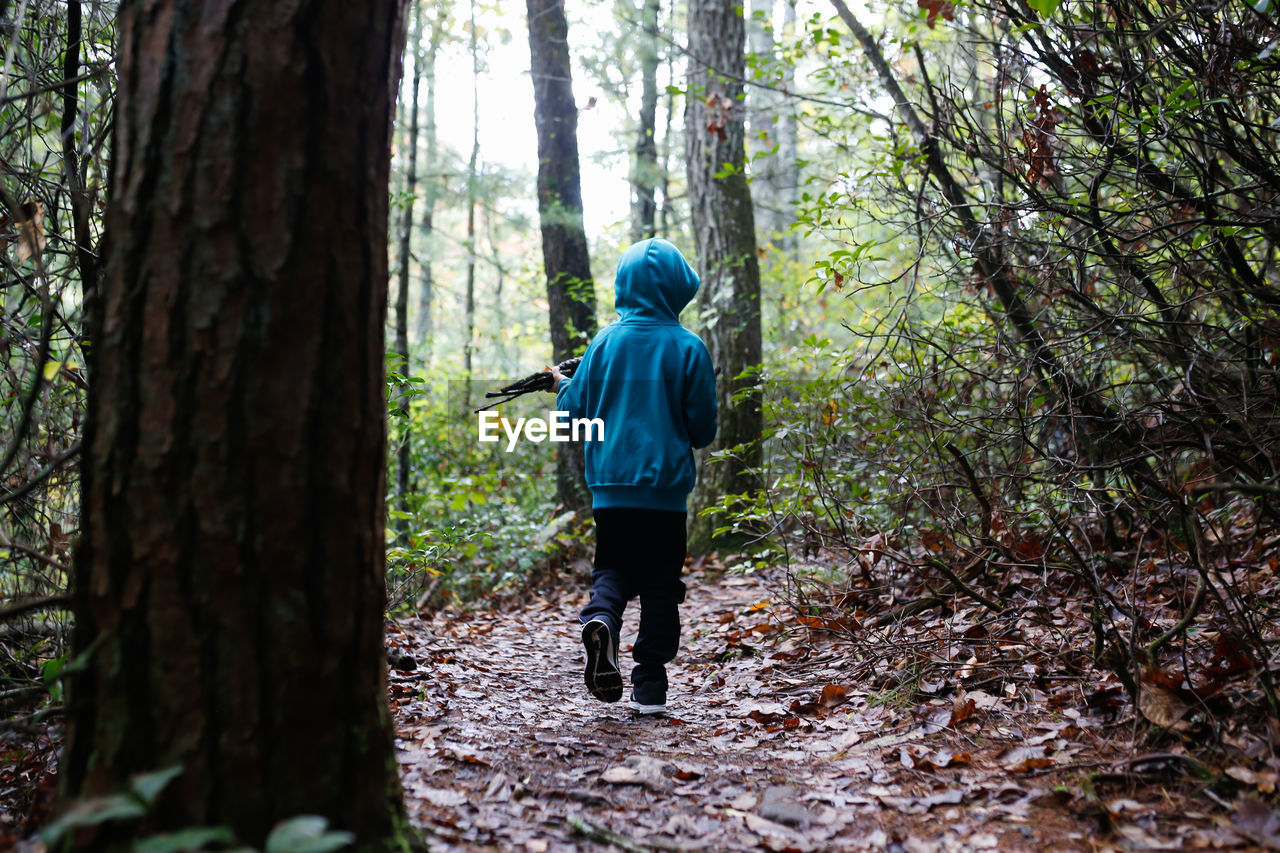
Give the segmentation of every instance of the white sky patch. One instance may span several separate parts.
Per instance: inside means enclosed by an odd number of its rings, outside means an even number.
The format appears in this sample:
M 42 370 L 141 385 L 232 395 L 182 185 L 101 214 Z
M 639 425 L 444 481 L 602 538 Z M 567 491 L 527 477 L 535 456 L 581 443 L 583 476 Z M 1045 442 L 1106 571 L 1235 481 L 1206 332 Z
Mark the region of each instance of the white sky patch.
M 483 56 L 479 81 L 480 161 L 526 172 L 529 177 L 528 197 L 536 213 L 537 143 L 527 30 L 523 13 L 497 16 L 488 11 L 478 18 L 481 33 L 491 35 L 481 49 Z M 625 158 L 611 165 L 600 164 L 593 154 L 618 148 L 611 134 L 625 119 L 626 105 L 610 99 L 578 66 L 574 68 L 573 93 L 579 106 L 578 139 L 586 232 L 592 240 L 611 224 L 628 218 L 630 201 Z M 437 122 L 440 141 L 466 159 L 471 149 L 472 79 L 469 49 L 456 18 L 452 29 L 463 39 L 444 48 L 437 66 Z M 611 10 L 592 5 L 581 11 L 592 25 L 616 27 Z M 570 22 L 571 54 L 576 56 L 575 37 L 589 25 L 575 19 Z M 459 3 L 454 12 L 465 26 L 467 6 Z M 511 38 L 503 39 L 494 30 L 504 26 Z M 597 102 L 591 109 L 583 109 L 593 96 Z

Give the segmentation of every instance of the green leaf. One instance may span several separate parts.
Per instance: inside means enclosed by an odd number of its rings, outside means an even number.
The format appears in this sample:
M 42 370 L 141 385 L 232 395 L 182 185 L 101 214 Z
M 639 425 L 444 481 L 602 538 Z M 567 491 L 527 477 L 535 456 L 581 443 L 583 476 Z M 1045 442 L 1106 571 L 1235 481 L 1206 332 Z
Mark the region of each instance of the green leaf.
M 175 765 L 168 768 L 144 774 L 135 775 L 130 781 L 130 788 L 145 805 L 151 805 L 168 783 L 182 772 L 182 765 Z
M 145 814 L 145 807 L 136 797 L 126 794 L 117 794 L 112 796 L 94 798 L 79 802 L 41 831 L 39 837 L 47 847 L 53 848 L 66 831 L 78 828 L 97 825 L 112 820 L 122 820 L 139 818 Z
M 132 853 L 178 853 L 203 849 L 210 844 L 229 845 L 235 842 L 234 833 L 227 827 L 195 827 L 151 837 L 136 842 Z
M 1028 0 L 1028 4 L 1043 17 L 1049 17 L 1053 15 L 1061 5 L 1062 0 Z
M 60 656 L 46 661 L 42 667 L 41 673 L 43 682 L 47 686 L 52 686 L 60 677 L 65 666 L 66 661 L 64 656 Z
M 352 833 L 340 831 L 327 831 L 328 821 L 325 817 L 312 815 L 303 815 L 281 822 L 274 827 L 266 839 L 265 853 L 328 853 L 351 844 L 355 838 Z

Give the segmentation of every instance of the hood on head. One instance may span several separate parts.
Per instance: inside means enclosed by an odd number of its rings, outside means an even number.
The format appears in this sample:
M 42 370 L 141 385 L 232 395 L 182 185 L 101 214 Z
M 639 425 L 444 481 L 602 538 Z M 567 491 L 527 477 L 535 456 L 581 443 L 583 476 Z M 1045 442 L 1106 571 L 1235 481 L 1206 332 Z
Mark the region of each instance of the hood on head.
M 618 262 L 615 281 L 615 308 L 622 319 L 630 316 L 661 320 L 675 320 L 680 312 L 693 298 L 699 286 L 699 277 L 674 245 L 662 238 L 652 238 L 634 244 L 625 251 Z

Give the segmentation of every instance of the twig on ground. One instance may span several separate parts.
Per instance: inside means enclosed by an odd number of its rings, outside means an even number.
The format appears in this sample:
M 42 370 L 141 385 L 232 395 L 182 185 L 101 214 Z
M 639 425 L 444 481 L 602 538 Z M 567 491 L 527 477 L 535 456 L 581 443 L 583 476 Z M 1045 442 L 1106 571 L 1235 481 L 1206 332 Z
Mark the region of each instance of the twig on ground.
M 31 733 L 38 733 L 37 724 L 52 716 L 61 715 L 65 710 L 63 706 L 53 706 L 41 710 L 25 717 L 4 720 L 0 720 L 0 731 L 15 730 Z
M 941 560 L 931 558 L 927 563 L 942 573 L 950 582 L 956 590 L 963 593 L 976 602 L 982 605 L 992 612 L 998 614 L 1004 611 L 1003 606 L 977 592 L 966 583 Z
M 70 594 L 59 594 L 41 598 L 25 600 L 0 609 L 0 622 L 4 622 L 30 612 L 53 609 L 68 609 L 72 600 Z

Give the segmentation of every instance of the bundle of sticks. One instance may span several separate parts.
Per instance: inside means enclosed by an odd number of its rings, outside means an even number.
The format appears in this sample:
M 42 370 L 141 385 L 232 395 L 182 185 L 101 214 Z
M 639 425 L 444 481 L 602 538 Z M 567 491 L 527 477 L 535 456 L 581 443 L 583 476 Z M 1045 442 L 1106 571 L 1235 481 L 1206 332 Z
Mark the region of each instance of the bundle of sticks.
M 474 410 L 475 413 L 487 410 L 523 395 L 538 391 L 552 391 L 554 383 L 554 377 L 550 368 L 545 368 L 496 391 L 486 392 L 486 399 L 501 398 L 490 404 Z M 555 367 L 564 377 L 571 377 L 581 361 L 581 356 L 562 361 Z

